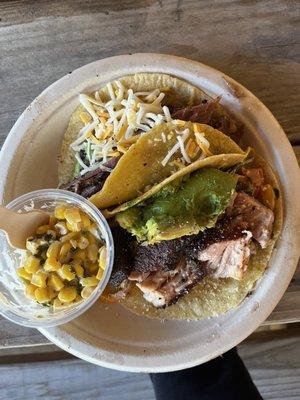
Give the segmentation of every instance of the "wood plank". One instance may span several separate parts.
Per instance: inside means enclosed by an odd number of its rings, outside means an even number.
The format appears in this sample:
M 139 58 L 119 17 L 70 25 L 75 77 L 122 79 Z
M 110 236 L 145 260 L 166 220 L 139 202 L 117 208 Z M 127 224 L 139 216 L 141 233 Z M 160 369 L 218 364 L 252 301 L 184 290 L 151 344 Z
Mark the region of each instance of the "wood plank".
M 298 71 L 299 31 L 296 31 L 297 13 L 296 2 L 279 0 L 272 1 L 272 8 L 269 1 L 251 2 L 233 1 L 188 0 L 177 2 L 171 0 L 157 1 L 153 0 L 90 1 L 83 3 L 79 1 L 58 1 L 43 0 L 42 2 L 28 1 L 0 1 L 1 25 L 0 45 L 1 53 L 0 76 L 0 98 L 1 102 L 0 121 L 0 134 L 2 142 L 19 114 L 41 90 L 60 77 L 78 67 L 94 60 L 112 55 L 138 51 L 164 52 L 188 57 L 211 65 L 227 73 L 253 91 L 272 111 L 282 125 L 288 135 L 299 140 L 299 94 L 300 77 Z
M 99 367 L 76 359 L 71 360 L 56 361 L 41 363 L 6 365 L 0 366 L 0 399 L 28 400 L 44 398 L 48 400 L 66 399 L 79 400 L 85 399 L 92 400 L 112 400 L 123 399 L 125 392 L 128 399 L 133 400 L 154 400 L 154 394 L 150 380 L 146 374 L 134 374 L 115 371 Z
M 0 1 L 0 146 L 17 117 L 38 94 L 51 83 L 70 71 L 91 61 L 113 55 L 131 52 L 161 52 L 179 55 L 204 62 L 227 73 L 253 91 L 270 109 L 282 125 L 290 139 L 297 145 L 296 151 L 299 156 L 300 131 L 299 104 L 300 93 L 299 54 L 300 31 L 296 30 L 299 10 L 295 1 L 278 0 L 254 2 L 234 0 L 204 0 L 164 1 L 148 0 L 88 0 L 84 2 L 77 0 L 42 0 L 38 2 L 32 0 Z M 47 341 L 37 331 L 16 326 L 0 317 L 0 347 L 6 347 L 43 344 Z M 299 320 L 299 294 L 300 276 L 299 270 L 284 297 L 267 321 L 274 323 Z
M 300 398 L 300 336 L 297 337 L 263 342 L 241 344 L 243 345 L 239 346 L 239 353 L 246 365 L 253 379 L 264 399 L 283 399 L 296 400 Z
M 89 399 L 116 400 L 125 396 L 131 400 L 139 399 L 154 400 L 154 395 L 151 383 L 146 374 L 134 374 L 114 371 L 92 365 L 76 359 L 58 361 L 16 364 L 0 365 L 0 399 L 26 400 L 47 398 L 49 400 L 69 398 L 73 400 L 85 398 Z M 248 368 L 253 379 L 264 399 L 280 399 L 295 400 L 300 398 L 300 335 L 294 337 L 284 338 L 278 337 L 271 341 L 267 340 L 246 343 L 239 346 L 239 353 Z

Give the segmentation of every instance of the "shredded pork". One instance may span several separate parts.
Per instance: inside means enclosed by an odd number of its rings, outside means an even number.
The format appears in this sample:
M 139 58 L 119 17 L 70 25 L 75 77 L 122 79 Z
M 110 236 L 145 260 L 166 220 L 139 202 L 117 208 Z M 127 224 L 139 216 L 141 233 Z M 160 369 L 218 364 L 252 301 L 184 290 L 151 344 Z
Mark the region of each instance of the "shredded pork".
M 104 164 L 98 168 L 93 171 L 90 171 L 82 175 L 80 175 L 70 182 L 66 184 L 60 186 L 60 190 L 61 189 L 67 190 L 81 195 L 86 198 L 90 197 L 94 194 L 101 190 L 106 180 L 110 173 L 115 167 L 120 157 L 112 157 Z
M 253 197 L 243 192 L 241 192 L 236 195 L 233 205 L 226 210 L 226 215 L 230 218 L 229 222 L 231 226 L 240 228 L 245 230 L 249 230 L 252 234 L 254 239 L 259 243 L 262 248 L 265 248 L 272 235 L 274 219 L 274 214 L 271 209 L 266 207 Z
M 228 135 L 236 141 L 240 140 L 243 133 L 243 129 L 242 125 L 226 112 L 219 104 L 221 97 L 216 98 L 208 101 L 206 100 L 202 101 L 199 105 L 189 106 L 173 110 L 172 115 L 172 119 L 179 119 L 194 122 L 206 124 L 211 126 L 215 128 Z

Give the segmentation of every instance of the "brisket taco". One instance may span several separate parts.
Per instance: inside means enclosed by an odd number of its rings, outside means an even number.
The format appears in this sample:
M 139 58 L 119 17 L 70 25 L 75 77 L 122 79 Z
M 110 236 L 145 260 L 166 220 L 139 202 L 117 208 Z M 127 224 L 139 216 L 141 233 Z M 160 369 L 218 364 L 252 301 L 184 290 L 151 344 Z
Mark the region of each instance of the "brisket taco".
M 244 128 L 220 104 L 220 98 L 213 99 L 199 89 L 177 78 L 162 74 L 137 74 L 124 77 L 91 94 L 80 96 L 80 105 L 73 114 L 63 140 L 59 164 L 60 187 L 77 193 L 90 199 L 109 219 L 115 243 L 115 258 L 113 271 L 103 299 L 118 302 L 137 314 L 160 319 L 197 319 L 221 314 L 237 306 L 253 289 L 265 270 L 281 228 L 282 206 L 277 181 L 269 165 L 251 149 L 244 149 L 239 145 Z

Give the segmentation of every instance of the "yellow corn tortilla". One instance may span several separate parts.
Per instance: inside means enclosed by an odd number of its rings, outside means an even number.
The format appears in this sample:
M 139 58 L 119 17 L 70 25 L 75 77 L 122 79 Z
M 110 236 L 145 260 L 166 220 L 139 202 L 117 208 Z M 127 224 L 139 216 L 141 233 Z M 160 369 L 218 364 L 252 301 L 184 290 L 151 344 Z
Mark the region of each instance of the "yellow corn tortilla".
M 267 266 L 277 239 L 281 230 L 283 214 L 282 209 L 282 200 L 280 195 L 276 202 L 274 212 L 275 218 L 274 223 L 273 236 L 268 245 L 265 249 L 261 249 L 258 244 L 255 245 L 257 252 L 251 256 L 248 268 L 242 280 L 240 281 L 229 278 L 225 279 L 218 279 L 210 277 L 206 277 L 203 281 L 192 289 L 188 294 L 181 297 L 177 303 L 164 309 L 157 309 L 144 299 L 142 293 L 137 287 L 133 287 L 124 300 L 120 301 L 122 305 L 136 314 L 153 318 L 171 320 L 178 320 L 183 319 L 196 320 L 208 317 L 213 317 L 224 313 L 238 306 L 252 290 L 254 290 L 258 280 L 262 277 Z M 251 166 L 261 166 L 264 171 L 267 183 L 271 184 L 273 188 L 279 188 L 275 175 L 268 164 L 257 156 Z
M 230 163 L 230 157 L 232 162 L 237 163 L 241 161 L 245 158 L 246 154 L 235 142 L 226 135 L 219 131 L 205 124 L 194 124 L 190 122 L 180 121 L 177 120 L 173 122 L 165 123 L 155 127 L 148 132 L 142 135 L 138 141 L 122 156 L 117 165 L 107 179 L 101 191 L 92 196 L 90 199 L 98 208 L 103 209 L 124 203 L 150 190 L 155 186 L 163 182 L 166 178 L 170 178 L 168 182 L 204 166 L 209 166 L 211 162 L 223 164 Z M 195 126 L 203 134 L 210 144 L 209 151 L 214 155 L 221 155 L 217 160 L 210 156 L 203 160 L 199 158 L 201 151 L 199 151 L 197 159 L 186 167 L 180 169 L 173 164 L 171 160 L 164 166 L 162 162 L 168 153 L 177 142 L 177 135 L 175 131 L 189 129 L 190 133 L 186 141 L 194 137 Z M 170 139 L 163 141 L 162 134 Z M 180 155 L 180 149 L 176 154 Z M 177 157 L 173 156 L 172 160 Z

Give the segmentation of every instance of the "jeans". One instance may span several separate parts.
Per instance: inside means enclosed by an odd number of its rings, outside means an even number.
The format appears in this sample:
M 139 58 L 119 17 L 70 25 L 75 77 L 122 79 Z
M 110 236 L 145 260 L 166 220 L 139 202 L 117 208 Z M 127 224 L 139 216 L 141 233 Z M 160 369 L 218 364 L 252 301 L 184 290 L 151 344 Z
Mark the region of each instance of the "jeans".
M 192 368 L 179 371 L 166 373 L 150 374 L 157 400 L 261 400 L 262 398 L 252 380 L 243 362 L 240 358 L 235 348 L 226 353 L 204 364 Z

